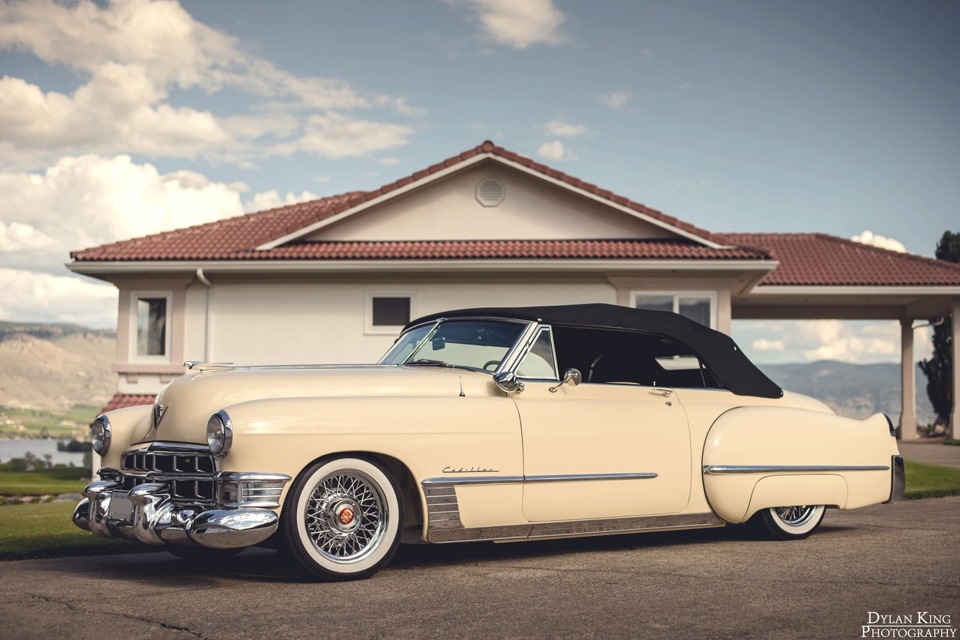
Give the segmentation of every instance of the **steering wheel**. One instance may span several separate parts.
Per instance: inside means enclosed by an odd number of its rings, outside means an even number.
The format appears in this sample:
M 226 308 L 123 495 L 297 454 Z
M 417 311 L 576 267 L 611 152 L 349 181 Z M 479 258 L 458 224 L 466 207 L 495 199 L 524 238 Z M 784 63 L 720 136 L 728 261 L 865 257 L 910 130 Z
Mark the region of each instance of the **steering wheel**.
M 491 360 L 484 364 L 483 367 L 484 370 L 495 370 L 498 365 L 500 364 L 500 360 Z M 490 369 L 492 365 L 493 369 Z

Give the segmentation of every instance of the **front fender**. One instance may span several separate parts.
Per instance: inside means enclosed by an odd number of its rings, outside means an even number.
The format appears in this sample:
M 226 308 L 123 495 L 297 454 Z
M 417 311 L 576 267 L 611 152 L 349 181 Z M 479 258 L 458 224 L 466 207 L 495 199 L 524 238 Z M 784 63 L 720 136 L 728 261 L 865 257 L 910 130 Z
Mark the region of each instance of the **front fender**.
M 890 434 L 887 418 L 880 413 L 863 421 L 823 413 L 782 407 L 740 407 L 726 412 L 715 421 L 707 435 L 703 453 L 704 489 L 711 506 L 720 518 L 732 523 L 744 522 L 761 509 L 776 506 L 792 506 L 804 504 L 822 504 L 844 508 L 853 508 L 883 502 L 889 498 L 891 457 L 898 454 L 896 441 Z
M 223 470 L 267 471 L 296 477 L 303 468 L 318 458 L 336 453 L 363 452 L 396 458 L 410 470 L 417 485 L 425 478 L 443 476 L 445 468 L 492 468 L 505 475 L 523 475 L 522 446 L 519 418 L 514 403 L 506 397 L 452 397 L 276 398 L 250 401 L 224 407 L 234 426 L 233 446 L 221 464 Z
M 110 422 L 112 436 L 111 443 L 106 455 L 101 457 L 101 466 L 119 469 L 121 462 L 121 454 L 132 444 L 143 440 L 151 429 L 152 405 L 143 405 L 117 409 L 104 414 Z

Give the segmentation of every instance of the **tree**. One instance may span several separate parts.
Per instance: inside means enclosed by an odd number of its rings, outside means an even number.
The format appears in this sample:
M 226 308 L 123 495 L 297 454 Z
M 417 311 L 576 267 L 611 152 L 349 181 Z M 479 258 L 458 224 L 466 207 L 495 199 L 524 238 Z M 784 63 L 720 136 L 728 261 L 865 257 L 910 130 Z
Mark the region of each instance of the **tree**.
M 950 322 L 946 320 L 935 326 L 933 334 L 933 353 L 931 358 L 920 362 L 920 367 L 927 378 L 927 392 L 937 416 L 937 424 L 948 424 L 953 403 L 952 392 L 952 340 Z M 960 264 L 960 232 L 945 231 L 938 243 L 935 254 L 935 258 Z

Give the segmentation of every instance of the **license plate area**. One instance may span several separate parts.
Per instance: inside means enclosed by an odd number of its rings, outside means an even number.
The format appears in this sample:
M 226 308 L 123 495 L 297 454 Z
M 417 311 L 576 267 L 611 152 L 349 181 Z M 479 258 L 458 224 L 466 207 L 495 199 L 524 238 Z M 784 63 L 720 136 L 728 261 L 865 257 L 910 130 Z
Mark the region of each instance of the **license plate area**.
M 126 523 L 132 523 L 133 517 L 134 505 L 130 500 L 127 493 L 113 493 L 109 504 L 107 516 L 108 520 L 125 522 Z

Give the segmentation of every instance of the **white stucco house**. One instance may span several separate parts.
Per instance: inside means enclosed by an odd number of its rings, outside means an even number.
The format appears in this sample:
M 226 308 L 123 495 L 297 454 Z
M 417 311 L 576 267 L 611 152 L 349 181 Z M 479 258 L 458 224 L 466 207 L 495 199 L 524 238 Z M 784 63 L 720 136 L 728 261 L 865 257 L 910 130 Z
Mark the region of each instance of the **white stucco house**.
M 960 334 L 960 266 L 918 256 L 891 252 L 823 234 L 712 233 L 494 145 L 485 143 L 373 191 L 349 193 L 71 253 L 70 270 L 115 284 L 119 290 L 117 358 L 118 390 L 109 408 L 151 402 L 161 386 L 183 372 L 183 360 L 247 363 L 373 362 L 385 352 L 408 319 L 449 308 L 601 302 L 676 311 L 727 333 L 732 319 L 898 319 L 902 326 L 904 408 L 901 420 L 904 438 L 915 437 L 913 320 L 950 316 L 955 336 Z M 954 398 L 960 397 L 960 341 L 953 340 Z M 953 425 L 960 419 L 954 405 Z

